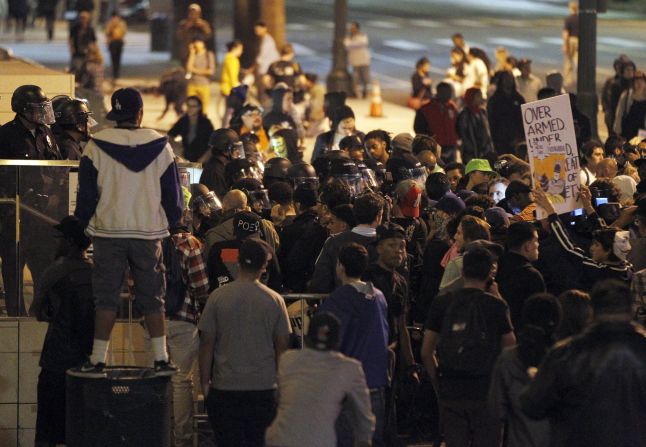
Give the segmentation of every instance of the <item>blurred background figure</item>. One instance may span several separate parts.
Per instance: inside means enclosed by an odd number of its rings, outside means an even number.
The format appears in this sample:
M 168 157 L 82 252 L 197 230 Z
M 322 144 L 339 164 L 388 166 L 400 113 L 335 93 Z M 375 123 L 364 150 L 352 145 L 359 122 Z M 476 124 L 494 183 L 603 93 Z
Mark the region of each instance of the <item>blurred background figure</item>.
M 127 24 L 119 15 L 116 9 L 111 18 L 106 25 L 104 32 L 105 34 L 111 61 L 113 84 L 119 77 L 120 73 L 122 53 L 125 41 L 125 36 L 127 32 Z

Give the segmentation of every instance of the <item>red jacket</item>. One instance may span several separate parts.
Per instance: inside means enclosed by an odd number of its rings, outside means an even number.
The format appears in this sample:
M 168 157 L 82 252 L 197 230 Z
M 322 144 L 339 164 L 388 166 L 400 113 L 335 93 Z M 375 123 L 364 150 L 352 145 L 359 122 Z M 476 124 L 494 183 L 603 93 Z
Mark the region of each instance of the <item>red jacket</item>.
M 456 129 L 456 124 L 458 112 L 457 108 L 454 102 L 449 100 L 446 104 L 434 99 L 430 103 L 420 108 L 417 112 L 414 125 L 415 132 L 425 134 L 432 136 L 441 147 L 457 145 L 458 139 L 458 135 Z

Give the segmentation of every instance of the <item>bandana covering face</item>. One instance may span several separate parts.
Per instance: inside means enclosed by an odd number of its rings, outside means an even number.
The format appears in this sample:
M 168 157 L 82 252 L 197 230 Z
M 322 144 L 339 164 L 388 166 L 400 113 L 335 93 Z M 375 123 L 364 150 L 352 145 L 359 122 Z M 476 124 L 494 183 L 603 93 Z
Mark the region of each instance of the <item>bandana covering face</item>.
M 631 250 L 631 246 L 629 238 L 630 234 L 629 231 L 618 231 L 615 235 L 614 239 L 613 248 L 613 252 L 620 260 L 625 262 L 628 254 Z

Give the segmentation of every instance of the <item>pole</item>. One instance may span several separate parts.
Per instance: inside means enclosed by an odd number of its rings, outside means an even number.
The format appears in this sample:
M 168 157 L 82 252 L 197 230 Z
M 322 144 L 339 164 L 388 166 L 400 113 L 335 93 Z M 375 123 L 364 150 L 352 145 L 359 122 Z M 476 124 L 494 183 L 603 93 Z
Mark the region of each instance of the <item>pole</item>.
M 286 42 L 285 29 L 286 17 L 284 0 L 263 0 L 262 3 L 261 13 L 262 19 L 266 22 L 269 33 L 274 39 L 279 50 Z
M 327 88 L 328 92 L 339 91 L 344 92 L 348 95 L 352 95 L 352 83 L 350 75 L 347 68 L 347 54 L 343 42 L 346 34 L 347 22 L 347 0 L 335 0 L 335 21 L 334 36 L 332 52 L 333 56 L 332 69 L 327 78 Z
M 598 98 L 596 92 L 596 51 L 597 29 L 597 0 L 579 0 L 579 40 L 577 82 L 577 102 L 580 109 L 590 120 L 592 137 L 598 139 Z

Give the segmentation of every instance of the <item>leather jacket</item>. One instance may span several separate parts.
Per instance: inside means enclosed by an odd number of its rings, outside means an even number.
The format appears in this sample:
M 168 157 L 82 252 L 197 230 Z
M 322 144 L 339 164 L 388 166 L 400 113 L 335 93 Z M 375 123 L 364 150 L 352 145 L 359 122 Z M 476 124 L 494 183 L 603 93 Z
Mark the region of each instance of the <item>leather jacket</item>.
M 530 386 L 520 396 L 521 407 L 528 416 L 536 419 L 549 418 L 552 428 L 551 446 L 646 446 L 646 345 L 646 331 L 639 325 L 629 322 L 602 322 L 594 324 L 581 335 L 560 342 L 547 356 Z

